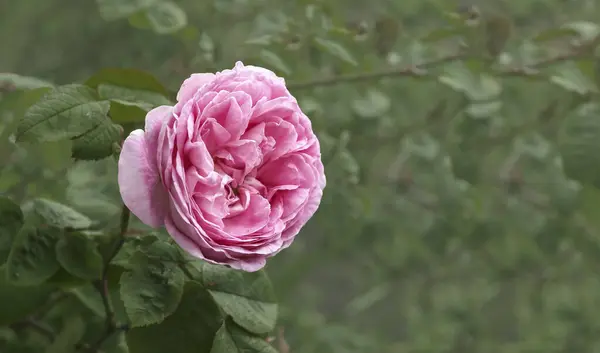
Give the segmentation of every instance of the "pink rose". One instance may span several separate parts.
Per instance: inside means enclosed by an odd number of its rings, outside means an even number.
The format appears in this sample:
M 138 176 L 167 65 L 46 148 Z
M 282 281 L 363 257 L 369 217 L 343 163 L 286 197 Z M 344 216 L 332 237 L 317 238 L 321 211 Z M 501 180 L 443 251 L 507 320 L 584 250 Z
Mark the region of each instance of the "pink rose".
M 145 130 L 134 130 L 124 142 L 118 165 L 118 181 L 123 202 L 142 222 L 153 227 L 165 226 L 168 232 L 181 247 L 197 258 L 247 271 L 257 271 L 265 266 L 266 260 L 291 244 L 300 230 L 318 209 L 326 182 L 319 143 L 309 120 L 285 86 L 285 81 L 267 69 L 244 65 L 239 61 L 233 69 L 215 73 L 194 74 L 184 82 L 178 93 L 176 106 L 159 106 L 146 115 Z

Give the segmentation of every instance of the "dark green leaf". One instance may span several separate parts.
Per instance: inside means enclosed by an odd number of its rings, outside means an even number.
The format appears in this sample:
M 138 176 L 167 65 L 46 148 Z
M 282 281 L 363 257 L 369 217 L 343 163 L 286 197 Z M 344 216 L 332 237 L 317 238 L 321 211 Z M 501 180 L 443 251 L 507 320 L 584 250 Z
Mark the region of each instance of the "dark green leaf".
M 38 286 L 27 287 L 17 286 L 8 281 L 6 269 L 6 265 L 0 268 L 0 326 L 9 324 L 22 319 L 32 313 L 46 302 L 54 288 L 45 284 Z
M 130 353 L 166 353 L 209 352 L 214 336 L 222 322 L 220 311 L 206 290 L 198 283 L 191 281 L 186 283 L 181 301 L 175 312 L 160 323 L 146 327 L 134 328 L 127 332 L 126 338 Z
M 83 304 L 86 307 L 96 315 L 101 317 L 105 317 L 105 310 L 102 298 L 98 290 L 88 283 L 88 284 L 71 289 L 71 291 Z M 115 314 L 116 321 L 120 323 L 126 323 L 128 319 L 123 303 L 120 297 L 118 286 L 109 286 L 109 293 Z
M 46 348 L 45 353 L 75 353 L 76 351 L 77 345 L 85 333 L 86 323 L 80 316 L 72 316 L 65 320 L 61 330 L 51 344 Z
M 86 85 L 93 88 L 98 89 L 99 85 L 104 84 L 135 90 L 152 92 L 160 94 L 167 97 L 169 96 L 169 92 L 155 77 L 148 73 L 137 69 L 113 68 L 107 68 L 96 73 L 85 82 Z M 112 98 L 119 98 L 124 99 L 121 97 L 109 97 Z
M 88 228 L 92 225 L 92 221 L 86 216 L 66 205 L 50 200 L 43 198 L 38 198 L 34 200 L 28 206 L 40 219 L 42 221 L 42 225 L 49 225 L 63 229 L 84 229 Z
M 244 330 L 229 320 L 226 320 L 216 334 L 210 353 L 279 353 L 263 338 L 254 336 Z
M 121 276 L 120 287 L 120 293 L 128 316 L 132 327 L 137 327 L 150 325 L 162 322 L 167 317 L 173 313 L 177 308 L 182 296 L 185 278 L 183 272 L 176 264 L 167 262 L 162 262 L 158 260 L 146 259 L 130 270 L 126 272 Z
M 20 90 L 26 90 L 39 88 L 43 87 L 47 87 L 51 88 L 55 86 L 50 82 L 33 77 L 26 76 L 22 76 L 17 74 L 11 73 L 0 73 L 0 87 L 4 86 L 9 85 L 11 89 Z
M 55 227 L 45 226 L 39 226 L 34 222 L 29 222 L 27 220 L 15 239 L 7 261 L 6 268 L 8 280 L 16 285 L 39 285 L 54 275 L 60 267 L 55 254 L 55 245 L 61 235 L 61 231 Z
M 577 31 L 573 29 L 564 27 L 562 28 L 552 28 L 541 32 L 536 35 L 533 39 L 534 41 L 539 42 L 550 41 L 560 39 L 566 37 L 573 37 L 578 35 Z
M 111 102 L 110 115 L 112 120 L 117 123 L 120 124 L 139 123 L 144 121 L 147 114 L 150 109 L 153 107 L 147 103 L 133 102 L 117 99 L 112 99 Z
M 354 66 L 358 66 L 358 63 L 351 53 L 343 46 L 339 43 L 332 41 L 328 39 L 320 38 L 315 38 L 315 44 L 323 50 L 333 56 L 337 58 Z
M 158 2 L 147 9 L 147 18 L 152 29 L 159 34 L 170 34 L 179 31 L 187 25 L 187 14 L 175 3 L 169 0 Z
M 66 271 L 73 275 L 85 279 L 96 280 L 101 279 L 103 267 L 103 258 L 99 252 L 95 242 L 84 234 L 79 232 L 69 232 L 62 237 L 56 245 L 57 259 Z
M 141 89 L 136 89 L 114 85 L 112 84 L 102 83 L 98 85 L 97 89 L 101 98 L 106 99 L 120 101 L 125 101 L 137 103 L 141 106 L 143 106 L 147 111 L 154 107 L 162 105 L 171 105 L 172 103 L 165 96 L 160 93 Z
M 23 225 L 24 219 L 20 206 L 5 196 L 0 196 L 0 265 L 5 263 L 10 252 L 11 246 L 14 239 Z
M 110 106 L 109 101 L 99 101 L 96 92 L 88 87 L 81 85 L 74 84 L 59 87 L 48 94 L 28 109 L 23 119 L 17 127 L 16 137 L 18 141 L 55 141 L 80 136 L 95 128 L 102 120 L 107 118 Z
M 600 149 L 600 121 L 598 118 L 600 115 L 600 106 L 595 103 L 590 103 L 582 106 L 573 112 L 567 115 L 562 128 L 559 134 L 559 149 L 563 158 L 565 171 L 569 177 L 584 183 L 590 183 L 596 185 L 600 185 L 600 155 L 598 152 Z
M 89 131 L 84 135 L 78 137 L 73 140 L 72 151 L 72 158 L 79 160 L 98 160 L 109 156 L 115 153 L 115 145 L 118 145 L 121 141 L 123 137 L 123 128 L 119 125 L 112 123 L 112 121 L 108 119 L 104 119 L 93 129 Z
M 194 264 L 200 268 L 203 283 L 224 312 L 231 316 L 235 322 L 249 331 L 260 334 L 272 331 L 276 325 L 278 307 L 270 280 L 264 271 L 250 273 L 231 269 L 226 267 L 203 262 Z

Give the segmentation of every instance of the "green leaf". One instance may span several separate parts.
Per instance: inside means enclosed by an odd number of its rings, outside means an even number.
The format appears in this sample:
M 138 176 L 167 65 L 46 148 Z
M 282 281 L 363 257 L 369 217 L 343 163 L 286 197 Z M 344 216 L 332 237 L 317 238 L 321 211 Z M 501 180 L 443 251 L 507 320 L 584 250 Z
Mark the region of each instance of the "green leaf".
M 428 33 L 420 39 L 421 42 L 426 43 L 438 42 L 459 36 L 461 33 L 458 28 L 454 27 L 449 27 L 445 28 L 435 29 Z
M 7 85 L 11 88 L 17 90 L 27 90 L 45 87 L 51 88 L 55 86 L 50 82 L 33 77 L 26 76 L 22 76 L 17 74 L 11 73 L 0 73 L 0 88 Z
M 84 279 L 97 280 L 102 277 L 103 265 L 103 259 L 97 247 L 95 242 L 84 234 L 79 232 L 70 232 L 62 237 L 56 245 L 57 259 L 64 269 L 73 275 Z
M 291 75 L 291 70 L 285 63 L 282 58 L 272 51 L 266 49 L 262 49 L 259 54 L 260 59 L 266 63 L 267 65 L 271 66 L 282 73 L 286 75 Z
M 113 121 L 119 124 L 124 124 L 139 123 L 144 122 L 148 111 L 152 109 L 152 106 L 146 103 L 140 102 L 133 102 L 117 99 L 111 100 L 110 116 Z
M 137 12 L 145 9 L 151 6 L 159 0 L 96 0 L 99 9 L 100 15 L 104 20 L 111 21 L 125 18 Z
M 34 222 L 28 222 L 28 217 L 13 243 L 13 245 L 6 264 L 7 277 L 9 281 L 16 285 L 39 285 L 54 275 L 60 267 L 55 254 L 55 245 L 61 235 L 61 231 L 54 227 L 47 227 L 39 226 Z
M 7 276 L 6 265 L 0 268 L 0 326 L 10 324 L 27 316 L 36 310 L 47 301 L 54 288 L 45 284 L 39 286 L 31 287 L 16 286 L 8 280 Z
M 146 110 L 162 105 L 171 105 L 170 100 L 160 93 L 146 90 L 124 87 L 111 84 L 101 83 L 97 87 L 100 98 L 116 101 L 125 101 L 137 103 Z
M 73 288 L 78 287 L 87 283 L 88 281 L 79 277 L 74 276 L 61 267 L 55 274 L 46 281 L 46 283 L 57 286 L 62 289 L 69 289 Z
M 88 228 L 92 225 L 92 221 L 86 216 L 66 205 L 50 200 L 43 198 L 37 198 L 28 205 L 35 214 L 43 221 L 43 225 L 48 225 L 63 229 L 84 229 Z
M 0 196 L 0 265 L 5 263 L 10 252 L 11 246 L 14 239 L 23 225 L 24 219 L 20 206 L 7 197 L 3 196 Z
M 583 42 L 593 41 L 600 33 L 600 26 L 596 23 L 585 21 L 574 22 L 568 23 L 562 26 L 562 28 L 575 31 L 583 40 Z
M 28 109 L 23 119 L 17 127 L 16 136 L 17 141 L 56 141 L 64 139 L 78 137 L 95 128 L 103 119 L 107 119 L 107 115 L 110 105 L 108 101 L 98 101 L 98 96 L 94 90 L 82 85 L 73 84 L 59 87 L 48 94 Z
M 229 320 L 226 320 L 216 334 L 214 340 L 210 353 L 279 353 L 264 338 L 253 336 L 239 327 Z
M 180 303 L 175 312 L 160 323 L 145 327 L 133 328 L 127 332 L 126 338 L 130 353 L 174 353 L 209 352 L 214 337 L 222 322 L 222 317 L 218 308 L 211 297 L 201 284 L 190 280 L 185 285 L 184 292 Z
M 597 186 L 600 185 L 600 155 L 598 152 L 600 149 L 600 117 L 600 106 L 595 103 L 589 103 L 568 114 L 560 131 L 558 140 L 559 150 L 563 158 L 564 166 L 566 174 L 571 178 L 584 183 L 590 183 Z
M 92 284 L 88 283 L 88 284 L 71 289 L 70 292 L 74 294 L 81 302 L 86 307 L 96 315 L 101 317 L 105 317 L 105 310 L 102 297 L 97 289 Z M 109 294 L 115 314 L 116 321 L 120 323 L 124 323 L 128 321 L 128 318 L 122 301 L 119 292 L 118 286 L 109 286 Z
M 365 97 L 360 99 L 357 99 L 352 102 L 352 107 L 355 113 L 361 117 L 367 119 L 380 117 L 389 111 L 391 107 L 391 102 L 388 96 L 378 90 L 373 89 L 369 89 Z
M 149 259 L 145 259 L 132 269 L 122 274 L 120 284 L 120 293 L 128 316 L 132 327 L 146 326 L 162 322 L 167 317 L 173 313 L 177 308 L 182 296 L 185 279 L 182 271 L 176 264 Z
M 348 50 L 340 44 L 336 42 L 327 39 L 319 38 L 315 38 L 314 40 L 317 46 L 326 52 L 335 57 L 341 60 L 354 66 L 358 66 L 358 62 L 356 60 Z
M 510 20 L 502 16 L 494 15 L 492 16 L 487 16 L 485 19 L 486 47 L 489 53 L 494 57 L 498 56 L 504 49 L 508 40 L 512 33 L 512 24 Z
M 115 145 L 119 144 L 123 137 L 123 128 L 119 125 L 113 123 L 108 119 L 104 119 L 96 127 L 85 134 L 73 140 L 72 151 L 72 158 L 79 160 L 98 160 L 109 156 L 115 153 Z
M 147 18 L 152 28 L 156 33 L 163 34 L 168 34 L 176 32 L 184 28 L 187 24 L 187 15 L 177 4 L 171 1 L 160 1 L 147 9 Z
M 97 90 L 101 83 L 124 88 L 128 88 L 132 90 L 152 92 L 160 94 L 166 97 L 169 97 L 169 91 L 163 86 L 161 82 L 152 75 L 146 72 L 140 70 L 128 68 L 108 68 L 101 70 L 89 78 L 84 84 Z M 109 97 L 112 98 L 119 98 L 124 99 L 121 97 Z
M 69 318 L 64 320 L 63 327 L 51 344 L 46 348 L 45 353 L 75 353 L 76 351 L 77 345 L 85 333 L 86 323 L 80 316 L 70 316 Z
M 571 28 L 565 27 L 559 28 L 552 28 L 541 32 L 536 35 L 533 39 L 533 41 L 538 42 L 542 42 L 555 40 L 560 39 L 566 37 L 573 37 L 579 35 L 578 31 Z
M 557 74 L 551 77 L 550 81 L 557 85 L 558 85 L 567 90 L 583 95 L 590 93 L 595 93 L 599 91 L 593 80 L 583 73 L 576 63 L 572 62 L 563 64 L 557 71 Z
M 203 283 L 223 311 L 232 317 L 235 322 L 247 330 L 256 334 L 268 333 L 274 329 L 277 318 L 278 307 L 272 286 L 267 274 L 263 271 L 258 271 L 252 273 L 234 270 L 226 267 L 203 262 L 201 263 L 195 262 L 192 266 L 199 266 Z

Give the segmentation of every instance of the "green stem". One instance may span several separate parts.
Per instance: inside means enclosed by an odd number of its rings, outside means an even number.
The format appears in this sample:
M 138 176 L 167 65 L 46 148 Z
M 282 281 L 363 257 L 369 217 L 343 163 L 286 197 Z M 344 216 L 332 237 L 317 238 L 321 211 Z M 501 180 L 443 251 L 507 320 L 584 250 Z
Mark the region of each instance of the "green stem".
M 101 296 L 106 316 L 106 326 L 104 334 L 93 344 L 84 348 L 89 352 L 98 352 L 105 341 L 118 331 L 127 329 L 126 325 L 118 325 L 116 321 L 115 315 L 112 303 L 110 299 L 110 295 L 108 283 L 108 272 L 111 262 L 121 249 L 125 241 L 125 235 L 127 232 L 129 226 L 130 216 L 130 210 L 123 204 L 120 220 L 119 233 L 112 252 L 107 258 L 104 264 L 103 270 L 102 279 L 95 283 L 98 290 Z

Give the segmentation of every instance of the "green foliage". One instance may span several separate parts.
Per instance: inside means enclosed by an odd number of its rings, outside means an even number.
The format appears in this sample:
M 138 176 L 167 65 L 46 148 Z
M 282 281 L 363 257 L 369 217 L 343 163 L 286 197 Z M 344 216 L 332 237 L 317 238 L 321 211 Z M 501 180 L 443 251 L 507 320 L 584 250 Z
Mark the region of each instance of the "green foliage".
M 159 324 L 131 329 L 126 336 L 128 346 L 131 353 L 143 352 L 148 353 L 156 353 L 168 351 L 175 353 L 186 353 L 190 351 L 209 351 L 214 337 L 222 320 L 219 310 L 210 296 L 198 282 L 190 281 L 185 284 L 184 291 L 176 311 Z
M 24 217 L 19 205 L 15 204 L 12 200 L 6 197 L 0 196 L 0 219 L 2 222 L 0 225 L 0 263 L 5 263 L 11 248 L 11 246 L 15 236 L 21 228 L 24 222 Z
M 174 263 L 162 262 L 155 260 L 142 258 L 138 260 L 134 257 L 131 261 L 140 261 L 141 263 L 123 274 L 120 282 L 121 296 L 132 327 L 146 326 L 162 322 L 167 317 L 177 309 L 183 293 L 185 279 L 182 270 Z
M 215 337 L 212 348 L 209 352 L 214 353 L 239 352 L 250 352 L 273 353 L 277 352 L 272 346 L 263 339 L 250 335 L 234 323 L 227 319 L 218 330 Z
M 57 260 L 65 270 L 74 276 L 89 280 L 96 280 L 101 279 L 103 268 L 103 259 L 94 240 L 89 237 L 85 234 L 81 232 L 69 232 L 62 237 L 56 244 L 56 250 Z
M 36 1 L 8 2 L 0 12 L 0 31 L 12 34 L 1 38 L 0 72 L 0 85 L 0 264 L 0 352 L 69 352 L 102 341 L 98 350 L 105 353 L 166 352 L 392 353 L 419 352 L 593 352 L 599 350 L 597 310 L 600 282 L 595 279 L 600 251 L 599 193 L 598 56 L 600 8 L 594 1 L 486 1 L 461 4 L 440 0 L 376 1 L 334 0 L 293 2 L 232 0 L 102 0 L 70 3 Z M 146 113 L 157 106 L 173 104 L 178 86 L 192 72 L 213 72 L 230 68 L 236 60 L 267 67 L 283 76 L 319 136 L 328 184 L 318 213 L 290 248 L 268 261 L 279 304 L 265 272 L 243 273 L 188 257 L 160 230 L 150 230 L 133 217 L 124 234 L 117 220 L 121 207 L 114 160 L 128 131 L 143 127 Z M 288 347 L 276 325 L 284 325 Z
M 220 266 L 202 263 L 200 270 L 202 282 L 212 296 L 215 301 L 222 309 L 227 314 L 239 325 L 249 331 L 258 334 L 265 334 L 271 332 L 275 327 L 277 316 L 277 306 L 275 296 L 269 280 L 265 272 L 245 273 L 233 270 Z

